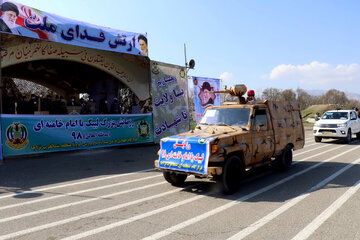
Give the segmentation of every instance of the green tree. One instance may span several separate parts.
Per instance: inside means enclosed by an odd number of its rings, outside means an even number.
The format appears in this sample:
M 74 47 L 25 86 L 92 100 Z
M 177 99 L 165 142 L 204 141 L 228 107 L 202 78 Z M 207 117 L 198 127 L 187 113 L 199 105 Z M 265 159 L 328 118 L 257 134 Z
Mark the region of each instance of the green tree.
M 298 88 L 296 89 L 297 99 L 298 104 L 299 102 L 300 108 L 301 110 L 305 109 L 314 103 L 314 97 L 307 93 L 307 92 L 300 88 Z
M 275 88 L 265 88 L 267 89 L 263 90 L 262 94 L 262 98 L 265 99 L 272 101 L 279 101 L 281 96 L 280 95 L 281 91 L 279 89 Z
M 296 101 L 296 93 L 291 89 L 285 89 L 287 90 L 283 90 L 280 95 L 280 100 L 284 101 L 285 102 L 291 102 Z
M 320 97 L 319 101 L 323 104 L 334 104 L 343 107 L 349 103 L 349 101 L 344 92 L 334 89 L 330 89 L 330 90 L 326 92 L 323 96 Z

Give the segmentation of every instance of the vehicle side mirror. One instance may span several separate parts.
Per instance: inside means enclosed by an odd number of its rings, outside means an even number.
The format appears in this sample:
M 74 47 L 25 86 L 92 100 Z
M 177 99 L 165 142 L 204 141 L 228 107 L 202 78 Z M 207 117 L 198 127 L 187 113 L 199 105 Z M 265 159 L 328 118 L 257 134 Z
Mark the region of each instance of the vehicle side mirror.
M 265 130 L 265 125 L 263 124 L 261 124 L 257 126 L 257 131 L 259 132 Z
M 316 117 L 315 119 L 316 121 L 320 120 L 320 117 Z

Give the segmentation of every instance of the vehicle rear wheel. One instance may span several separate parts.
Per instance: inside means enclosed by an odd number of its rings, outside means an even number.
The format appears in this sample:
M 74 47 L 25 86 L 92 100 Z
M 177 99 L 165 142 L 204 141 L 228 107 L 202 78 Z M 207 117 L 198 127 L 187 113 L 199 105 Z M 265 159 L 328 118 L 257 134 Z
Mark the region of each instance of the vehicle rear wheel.
M 317 137 L 316 135 L 315 140 L 315 142 L 321 142 L 322 138 L 321 137 Z
M 345 141 L 346 143 L 350 143 L 352 139 L 352 134 L 351 129 L 348 129 L 347 137 L 346 137 Z
M 164 170 L 163 175 L 165 179 L 165 180 L 174 186 L 181 186 L 179 185 L 183 184 L 187 177 L 187 174 L 184 174 L 172 172 L 165 171 Z
M 224 170 L 221 179 L 224 194 L 231 194 L 237 191 L 240 185 L 240 183 L 245 174 L 245 168 L 243 162 L 238 156 L 234 155 L 228 157 L 225 163 Z
M 275 159 L 275 164 L 278 170 L 284 171 L 288 170 L 291 166 L 293 158 L 293 154 L 292 149 L 288 144 L 283 150 L 282 154 Z

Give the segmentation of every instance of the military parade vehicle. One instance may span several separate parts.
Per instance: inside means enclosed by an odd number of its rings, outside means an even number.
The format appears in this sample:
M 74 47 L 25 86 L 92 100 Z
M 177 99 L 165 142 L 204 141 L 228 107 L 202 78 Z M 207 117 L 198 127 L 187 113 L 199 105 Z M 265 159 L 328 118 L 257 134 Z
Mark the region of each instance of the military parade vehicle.
M 239 102 L 233 102 L 225 103 L 221 106 L 214 106 L 207 108 L 195 129 L 178 135 L 162 138 L 160 142 L 159 158 L 155 162 L 155 168 L 163 171 L 164 178 L 173 185 L 181 185 L 186 179 L 188 175 L 194 175 L 198 177 L 206 177 L 221 183 L 224 193 L 234 193 L 238 188 L 247 170 L 266 164 L 270 164 L 282 170 L 288 170 L 292 163 L 293 151 L 304 147 L 304 130 L 299 104 L 290 102 L 256 101 L 250 89 L 247 100 L 243 96 L 247 90 L 246 86 L 242 84 L 233 86 L 228 90 L 216 92 L 225 93 L 238 97 Z

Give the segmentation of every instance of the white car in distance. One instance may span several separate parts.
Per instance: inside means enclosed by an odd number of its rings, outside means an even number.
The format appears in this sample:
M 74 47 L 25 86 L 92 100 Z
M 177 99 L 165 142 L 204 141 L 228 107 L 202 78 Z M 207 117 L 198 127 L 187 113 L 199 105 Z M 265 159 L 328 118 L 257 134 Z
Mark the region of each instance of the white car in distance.
M 352 134 L 356 134 L 357 139 L 360 139 L 360 120 L 355 110 L 331 110 L 326 112 L 321 116 L 319 120 L 315 122 L 313 129 L 313 133 L 316 142 L 320 142 L 324 138 L 333 138 L 342 139 L 347 143 L 351 142 L 352 138 Z

